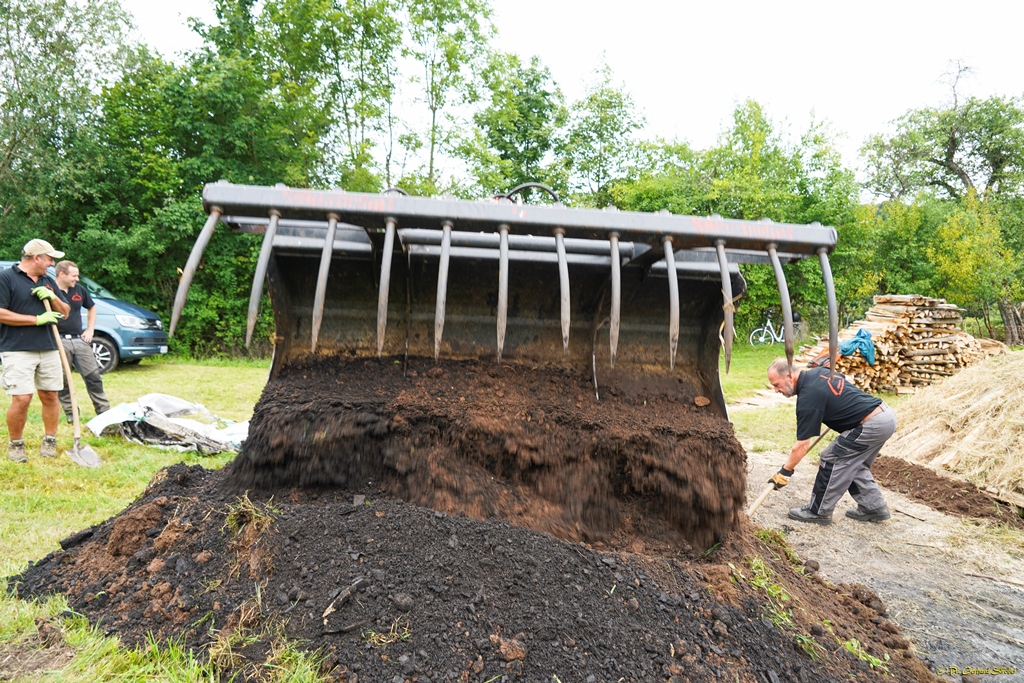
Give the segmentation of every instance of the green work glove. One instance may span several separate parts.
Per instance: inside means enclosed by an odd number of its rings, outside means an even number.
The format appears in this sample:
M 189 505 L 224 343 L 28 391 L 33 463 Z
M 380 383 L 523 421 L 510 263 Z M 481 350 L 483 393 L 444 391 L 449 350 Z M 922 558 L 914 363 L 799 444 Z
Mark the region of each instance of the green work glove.
M 776 491 L 787 485 L 790 477 L 794 474 L 794 470 L 789 470 L 784 467 L 782 467 L 779 472 L 770 477 L 767 483 L 773 484 Z
M 36 316 L 36 325 L 39 326 L 47 324 L 55 324 L 62 319 L 63 316 L 59 313 L 54 311 L 48 311 Z
M 56 294 L 45 286 L 39 286 L 32 289 L 31 293 L 38 297 L 41 300 L 53 300 L 57 298 Z

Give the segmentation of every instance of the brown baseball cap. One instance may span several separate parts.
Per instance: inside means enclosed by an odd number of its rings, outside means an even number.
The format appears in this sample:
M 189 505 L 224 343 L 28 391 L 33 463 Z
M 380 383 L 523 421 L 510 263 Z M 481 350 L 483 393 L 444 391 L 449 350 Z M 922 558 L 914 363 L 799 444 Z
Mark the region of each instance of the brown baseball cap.
M 60 258 L 64 257 L 65 253 L 57 250 L 47 241 L 40 239 L 34 239 L 25 244 L 22 252 L 24 256 L 48 255 L 54 258 Z

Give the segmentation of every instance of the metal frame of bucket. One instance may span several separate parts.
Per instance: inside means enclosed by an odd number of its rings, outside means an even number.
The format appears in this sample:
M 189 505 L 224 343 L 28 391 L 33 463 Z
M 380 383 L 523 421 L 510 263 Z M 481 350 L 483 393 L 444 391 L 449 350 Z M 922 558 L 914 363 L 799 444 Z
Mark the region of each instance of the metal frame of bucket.
M 782 264 L 818 256 L 829 307 L 831 368 L 835 366 L 838 319 L 828 254 L 834 249 L 838 233 L 831 227 L 678 215 L 570 208 L 559 205 L 522 205 L 503 198 L 481 201 L 412 197 L 393 191 L 380 194 L 235 185 L 223 181 L 204 187 L 204 206 L 210 214 L 182 273 L 169 331 L 174 335 L 193 275 L 218 221 L 235 230 L 264 235 L 250 300 L 247 345 L 251 339 L 265 280 L 269 281 L 278 333 L 274 367 L 298 354 L 358 349 L 360 353 L 471 356 L 590 357 L 596 381 L 598 334 L 607 328 L 609 369 L 626 356 L 644 365 L 656 361 L 647 343 L 656 328 L 668 337 L 667 365 L 674 370 L 680 347 L 701 356 L 690 373 L 717 375 L 717 356 L 724 347 L 726 371 L 732 354 L 734 301 L 746 290 L 737 263 L 772 263 L 782 301 L 787 359 L 793 360 L 793 316 Z M 405 318 L 404 335 L 389 329 L 389 320 Z M 446 334 L 446 324 L 459 326 L 456 334 Z M 392 301 L 405 288 L 405 303 Z M 570 344 L 581 333 L 587 344 Z

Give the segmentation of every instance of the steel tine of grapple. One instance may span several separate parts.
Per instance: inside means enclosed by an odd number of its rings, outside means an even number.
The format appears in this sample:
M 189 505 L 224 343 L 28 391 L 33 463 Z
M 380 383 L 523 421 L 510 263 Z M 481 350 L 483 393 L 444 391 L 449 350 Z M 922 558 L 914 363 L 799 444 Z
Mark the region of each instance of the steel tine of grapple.
M 328 275 L 333 255 L 333 249 L 337 226 L 340 219 L 336 213 L 328 213 L 328 226 L 321 258 L 313 307 L 313 312 L 311 332 L 311 352 L 315 353 L 319 334 L 322 323 Z
M 505 224 L 499 226 L 500 232 L 499 257 L 498 309 L 497 310 L 497 362 L 501 362 L 507 326 L 508 290 L 509 263 L 508 240 L 509 226 Z
M 209 216 L 194 245 L 182 273 L 175 299 L 168 334 L 168 338 L 173 337 L 176 327 L 187 298 L 188 291 L 203 254 L 221 214 L 221 207 L 212 207 Z
M 377 317 L 377 343 L 378 357 L 381 359 L 384 345 L 387 322 L 390 278 L 396 228 L 396 219 L 387 217 L 380 272 L 379 295 Z
M 412 287 L 413 275 L 411 257 L 411 252 L 403 243 L 402 247 L 405 254 L 406 278 L 405 277 L 406 285 L 405 292 L 406 296 L 405 315 L 405 339 L 403 369 L 403 377 L 408 367 L 411 335 L 412 315 Z
M 443 228 L 437 285 L 437 292 L 435 312 L 434 355 L 436 362 L 439 357 L 444 325 L 448 275 L 451 245 L 451 235 L 453 224 L 449 221 L 444 221 Z
M 560 320 L 564 354 L 568 355 L 568 346 L 570 323 L 570 298 L 569 279 L 567 261 L 564 239 L 564 230 L 557 227 L 554 231 L 556 243 L 556 250 L 558 262 L 560 285 Z
M 836 370 L 838 343 L 838 312 L 832 273 L 827 254 L 827 247 L 818 249 L 819 256 L 827 298 L 829 321 L 829 344 L 830 378 L 834 377 Z
M 664 244 L 665 258 L 667 269 L 670 303 L 669 338 L 670 344 L 670 368 L 674 370 L 674 361 L 678 344 L 679 328 L 679 294 L 678 277 L 675 264 L 673 243 L 671 237 L 664 237 Z
M 734 308 L 731 279 L 728 268 L 728 261 L 725 250 L 725 241 L 719 238 L 715 243 L 721 273 L 723 297 L 724 324 L 725 370 L 728 374 L 731 361 L 731 354 L 734 337 Z
M 263 284 L 280 216 L 280 212 L 275 209 L 270 209 L 270 222 L 265 233 L 255 271 L 249 305 L 245 346 L 249 348 L 257 319 Z
M 611 288 L 609 340 L 610 344 L 610 366 L 614 368 L 616 357 L 620 326 L 621 306 L 621 259 L 619 251 L 619 233 L 612 232 L 609 237 L 611 264 Z
M 794 344 L 794 335 L 792 309 L 788 286 L 782 266 L 777 253 L 777 245 L 773 243 L 768 245 L 767 249 L 777 282 L 777 286 L 779 291 L 783 316 L 785 350 L 790 372 L 793 370 Z

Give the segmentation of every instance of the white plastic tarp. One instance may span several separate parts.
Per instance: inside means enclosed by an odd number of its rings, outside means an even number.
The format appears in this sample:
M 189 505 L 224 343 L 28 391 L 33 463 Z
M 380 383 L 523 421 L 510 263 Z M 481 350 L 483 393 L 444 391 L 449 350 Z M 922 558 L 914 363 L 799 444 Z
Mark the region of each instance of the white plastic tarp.
M 214 416 L 203 405 L 165 394 L 152 393 L 141 397 L 132 403 L 122 403 L 90 420 L 86 426 L 96 435 L 117 433 L 134 442 L 182 451 L 197 451 L 204 455 L 228 451 L 238 451 L 247 435 L 248 421 L 238 423 Z

